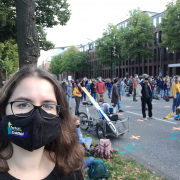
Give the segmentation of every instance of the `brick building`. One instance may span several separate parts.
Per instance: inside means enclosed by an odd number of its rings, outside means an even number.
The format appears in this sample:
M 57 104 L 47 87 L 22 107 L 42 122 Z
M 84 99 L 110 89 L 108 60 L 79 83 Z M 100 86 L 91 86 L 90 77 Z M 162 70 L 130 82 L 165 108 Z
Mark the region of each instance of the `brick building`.
M 154 46 L 155 47 L 150 47 L 152 50 L 154 54 L 154 60 L 142 59 L 140 61 L 140 72 L 138 72 L 138 65 L 137 61 L 130 61 L 132 60 L 121 62 L 121 64 L 120 65 L 115 67 L 115 76 L 117 77 L 121 77 L 130 76 L 136 74 L 143 75 L 141 74 L 146 73 L 150 75 L 157 76 L 159 75 L 160 64 L 161 64 L 162 74 L 162 76 L 168 75 L 170 76 L 178 74 L 180 74 L 180 67 L 173 68 L 169 68 L 167 64 L 173 64 L 180 63 L 180 52 L 170 53 L 168 53 L 168 49 L 166 48 L 159 48 L 157 44 L 157 42 L 161 42 L 161 38 L 162 32 L 160 28 L 159 29 L 159 25 L 161 22 L 164 12 L 160 13 L 150 12 L 145 11 L 142 13 L 148 13 L 152 20 L 154 26 L 156 27 L 155 31 L 155 35 L 157 40 Z M 98 65 L 100 72 L 101 70 L 101 76 L 104 78 L 109 78 L 110 76 L 110 67 L 106 67 L 98 63 L 98 59 L 94 57 L 95 47 L 95 41 L 90 43 L 86 45 L 80 46 L 80 51 L 86 51 L 90 56 L 91 69 L 89 73 L 89 78 L 91 78 L 94 70 Z M 128 19 L 122 22 L 116 25 L 119 30 L 122 27 L 126 27 Z M 161 59 L 160 56 L 160 50 L 161 52 Z

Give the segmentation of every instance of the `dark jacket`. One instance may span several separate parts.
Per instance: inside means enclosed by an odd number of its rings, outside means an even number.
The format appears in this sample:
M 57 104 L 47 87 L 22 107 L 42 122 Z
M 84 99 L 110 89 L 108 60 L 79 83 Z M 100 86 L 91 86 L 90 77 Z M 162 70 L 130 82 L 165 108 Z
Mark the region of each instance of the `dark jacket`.
M 112 96 L 111 103 L 118 104 L 119 102 L 120 95 L 120 91 L 118 87 L 117 88 L 117 84 L 113 84 L 112 92 Z
M 62 88 L 63 88 L 66 93 L 67 91 L 67 86 L 66 82 L 63 82 L 62 84 Z
M 163 87 L 164 91 L 167 90 L 167 84 L 168 83 L 164 82 Z
M 161 81 L 160 87 L 162 91 L 163 89 L 164 91 L 164 81 Z
M 142 87 L 141 94 L 142 92 L 142 98 L 145 98 L 146 97 L 145 84 L 143 80 L 140 84 Z M 150 97 L 152 97 L 152 94 L 149 82 L 148 85 L 148 89 Z
M 90 86 L 91 93 L 94 93 L 92 94 L 96 93 L 95 88 L 96 85 L 93 83 L 91 83 Z

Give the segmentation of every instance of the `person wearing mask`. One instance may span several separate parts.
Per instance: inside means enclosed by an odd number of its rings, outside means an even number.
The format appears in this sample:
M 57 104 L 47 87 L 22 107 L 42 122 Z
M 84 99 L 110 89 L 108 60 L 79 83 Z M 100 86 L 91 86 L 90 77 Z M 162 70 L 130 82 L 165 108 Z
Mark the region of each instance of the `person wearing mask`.
M 177 76 L 173 79 L 175 79 L 175 81 L 173 81 L 172 88 L 171 88 L 173 99 L 173 101 L 172 108 L 174 114 L 176 109 L 179 105 L 180 91 L 180 82 L 179 84 L 180 79 L 179 76 Z
M 164 90 L 164 85 L 165 79 L 164 77 L 161 81 L 160 88 L 160 92 L 161 98 L 163 98 Z
M 130 78 L 128 79 L 129 93 L 129 97 L 132 93 L 133 87 L 133 80 L 131 75 Z
M 167 81 L 166 79 L 167 87 L 167 95 L 171 95 L 169 94 L 170 90 L 170 80 L 169 76 L 166 77 Z
M 167 94 L 168 87 L 167 89 L 168 78 L 167 80 L 166 77 L 163 85 L 164 92 L 163 99 L 165 102 L 165 97 Z
M 93 79 L 91 84 L 90 85 L 91 95 L 95 100 L 96 102 L 96 98 L 97 96 L 95 88 L 96 88 L 96 81 L 97 80 Z
M 160 91 L 161 87 L 160 89 L 161 81 L 159 76 L 158 76 L 156 81 L 157 89 L 157 93 L 160 94 Z
M 155 94 L 154 88 L 155 86 L 153 81 L 152 78 L 149 78 L 149 83 L 151 87 L 151 94 L 152 92 L 151 103 L 153 100 L 153 98 Z
M 19 180 L 17 179 L 26 180 L 38 180 L 42 179 L 51 180 L 56 179 L 67 180 L 84 180 L 82 173 L 84 150 L 81 144 L 77 142 L 78 136 L 76 127 L 72 122 L 72 118 L 68 106 L 66 95 L 59 83 L 48 71 L 31 66 L 22 68 L 9 79 L 0 91 L 0 137 L 1 141 L 0 152 L 1 167 L 0 178 L 2 180 Z
M 70 82 L 69 80 L 67 89 L 68 103 L 69 107 L 71 110 L 70 103 L 71 105 L 71 101 L 73 94 L 73 89 L 71 81 Z
M 76 81 L 75 88 L 74 86 L 73 94 L 75 97 L 76 106 L 75 109 L 75 115 L 79 115 L 79 106 L 81 101 L 82 93 L 81 95 L 82 91 L 81 87 L 80 82 Z
M 65 93 L 67 93 L 67 86 L 65 78 L 62 83 L 62 87 Z
M 110 98 L 112 90 L 112 86 L 111 79 L 108 79 L 107 82 L 108 96 Z
M 137 78 L 138 80 L 138 75 L 136 74 L 134 75 L 133 84 L 133 88 L 134 92 L 133 97 L 133 101 L 135 102 L 139 101 L 136 99 L 136 89 L 138 85 L 138 81 Z
M 142 88 L 141 92 L 142 96 L 141 97 L 142 107 L 142 111 L 143 119 L 145 120 L 149 120 L 146 117 L 146 111 L 145 113 L 146 107 L 146 103 L 148 107 L 148 115 L 151 120 L 152 116 L 152 107 L 151 98 L 152 96 L 150 84 L 148 82 L 148 76 L 147 74 L 143 74 L 142 76 L 143 80 L 140 84 Z
M 106 83 L 102 82 L 102 78 L 100 77 L 99 76 L 98 82 L 96 84 L 96 88 L 95 88 L 97 95 L 97 103 L 99 103 L 100 97 L 101 94 L 101 98 L 104 99 L 103 97 L 105 92 L 105 84 Z
M 85 77 L 81 82 L 80 85 L 81 83 L 81 87 L 86 87 L 87 82 Z M 81 98 L 81 102 L 83 102 L 83 100 L 86 101 L 86 92 L 85 94 L 83 90 L 81 93 L 82 94 Z
M 120 88 L 120 95 L 123 96 L 124 96 L 125 91 L 124 88 L 126 85 L 123 80 L 123 78 L 121 78 L 120 80 L 119 78 Z

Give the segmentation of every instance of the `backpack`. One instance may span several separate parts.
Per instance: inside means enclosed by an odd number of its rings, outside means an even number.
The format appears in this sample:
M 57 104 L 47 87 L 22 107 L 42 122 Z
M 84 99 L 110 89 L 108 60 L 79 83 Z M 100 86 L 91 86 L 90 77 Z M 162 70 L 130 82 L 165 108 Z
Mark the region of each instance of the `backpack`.
M 159 98 L 156 94 L 155 96 L 154 94 L 153 99 L 158 100 L 159 100 Z
M 112 88 L 112 84 L 110 82 L 109 84 L 109 88 Z
M 179 105 L 176 109 L 176 115 L 179 115 L 180 113 L 180 107 Z
M 88 173 L 89 178 L 92 179 L 96 180 L 104 178 L 108 178 L 110 177 L 110 173 L 108 168 L 106 164 L 104 163 L 103 162 L 101 159 L 97 159 L 97 161 L 96 159 L 92 165 L 91 165 L 89 170 Z
M 97 157 L 102 158 L 108 159 L 112 157 L 112 156 L 111 141 L 108 139 L 100 139 L 98 142 L 98 144 L 95 149 L 95 154 Z
M 169 98 L 167 94 L 165 97 L 165 100 L 166 102 L 171 100 Z

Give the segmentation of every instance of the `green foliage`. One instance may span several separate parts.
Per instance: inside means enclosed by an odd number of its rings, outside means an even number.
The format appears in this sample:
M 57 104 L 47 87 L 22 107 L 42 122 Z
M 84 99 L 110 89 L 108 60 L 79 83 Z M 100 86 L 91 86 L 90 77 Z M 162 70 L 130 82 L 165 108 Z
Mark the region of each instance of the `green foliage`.
M 8 77 L 9 78 L 11 74 L 15 73 L 18 69 L 19 65 L 18 52 L 17 45 L 15 41 L 11 39 L 7 40 L 9 41 L 5 41 L 5 43 L 0 43 L 0 64 L 3 70 L 7 71 L 6 72 L 7 77 L 6 78 Z
M 67 0 L 39 0 L 35 0 L 36 6 L 35 15 L 38 32 L 39 36 L 40 46 L 41 49 L 46 50 L 52 49 L 54 46 L 51 42 L 46 40 L 46 34 L 43 28 L 48 27 L 52 27 L 59 24 L 62 25 L 66 25 L 67 22 L 70 18 L 71 13 L 69 9 L 68 9 L 70 5 L 67 2 Z M 16 15 L 15 1 L 13 0 L 0 0 L 0 42 L 4 43 L 7 40 L 11 38 L 15 40 L 17 39 Z
M 133 60 L 137 59 L 138 61 L 144 57 L 144 58 L 151 59 L 153 58 L 152 53 L 152 49 L 151 51 L 148 47 L 147 49 L 147 45 L 152 46 L 154 41 L 154 29 L 153 25 L 151 21 L 151 17 L 147 14 L 143 14 L 141 10 L 138 7 L 138 9 L 131 11 L 130 12 L 130 18 L 128 19 L 128 23 L 126 28 L 123 29 L 123 33 L 122 40 L 123 38 L 122 49 L 122 55 L 124 59 L 129 60 L 129 59 Z
M 96 66 L 93 72 L 92 77 L 92 78 L 96 78 L 100 76 L 101 76 L 101 71 L 100 71 L 98 66 Z
M 96 48 L 95 46 L 96 52 L 95 50 L 95 55 L 98 59 L 99 63 L 104 65 L 107 66 L 112 66 L 112 62 L 116 63 L 116 65 L 118 61 L 119 63 L 119 58 L 120 57 L 116 56 L 120 54 L 121 42 L 119 40 L 119 32 L 116 26 L 109 24 L 108 29 L 103 32 L 103 36 L 102 38 L 97 40 L 96 43 Z
M 180 51 L 180 0 L 178 0 L 170 2 L 167 6 L 166 12 L 164 14 L 164 18 L 162 18 L 161 28 L 163 32 L 162 35 L 162 43 L 159 45 L 162 47 L 168 47 L 168 51 L 172 53 L 173 52 L 175 52 Z
M 78 52 L 75 46 L 72 46 L 68 48 L 62 55 L 58 55 L 53 58 L 51 62 L 49 71 L 54 74 L 57 75 L 63 72 L 76 72 L 84 74 L 87 74 L 89 69 L 90 69 L 89 56 L 84 52 Z
M 62 71 L 62 55 L 57 55 L 56 57 L 55 55 L 51 61 L 50 66 L 48 70 L 49 72 L 57 76 L 58 78 L 59 74 L 63 73 L 62 72 L 61 69 Z

